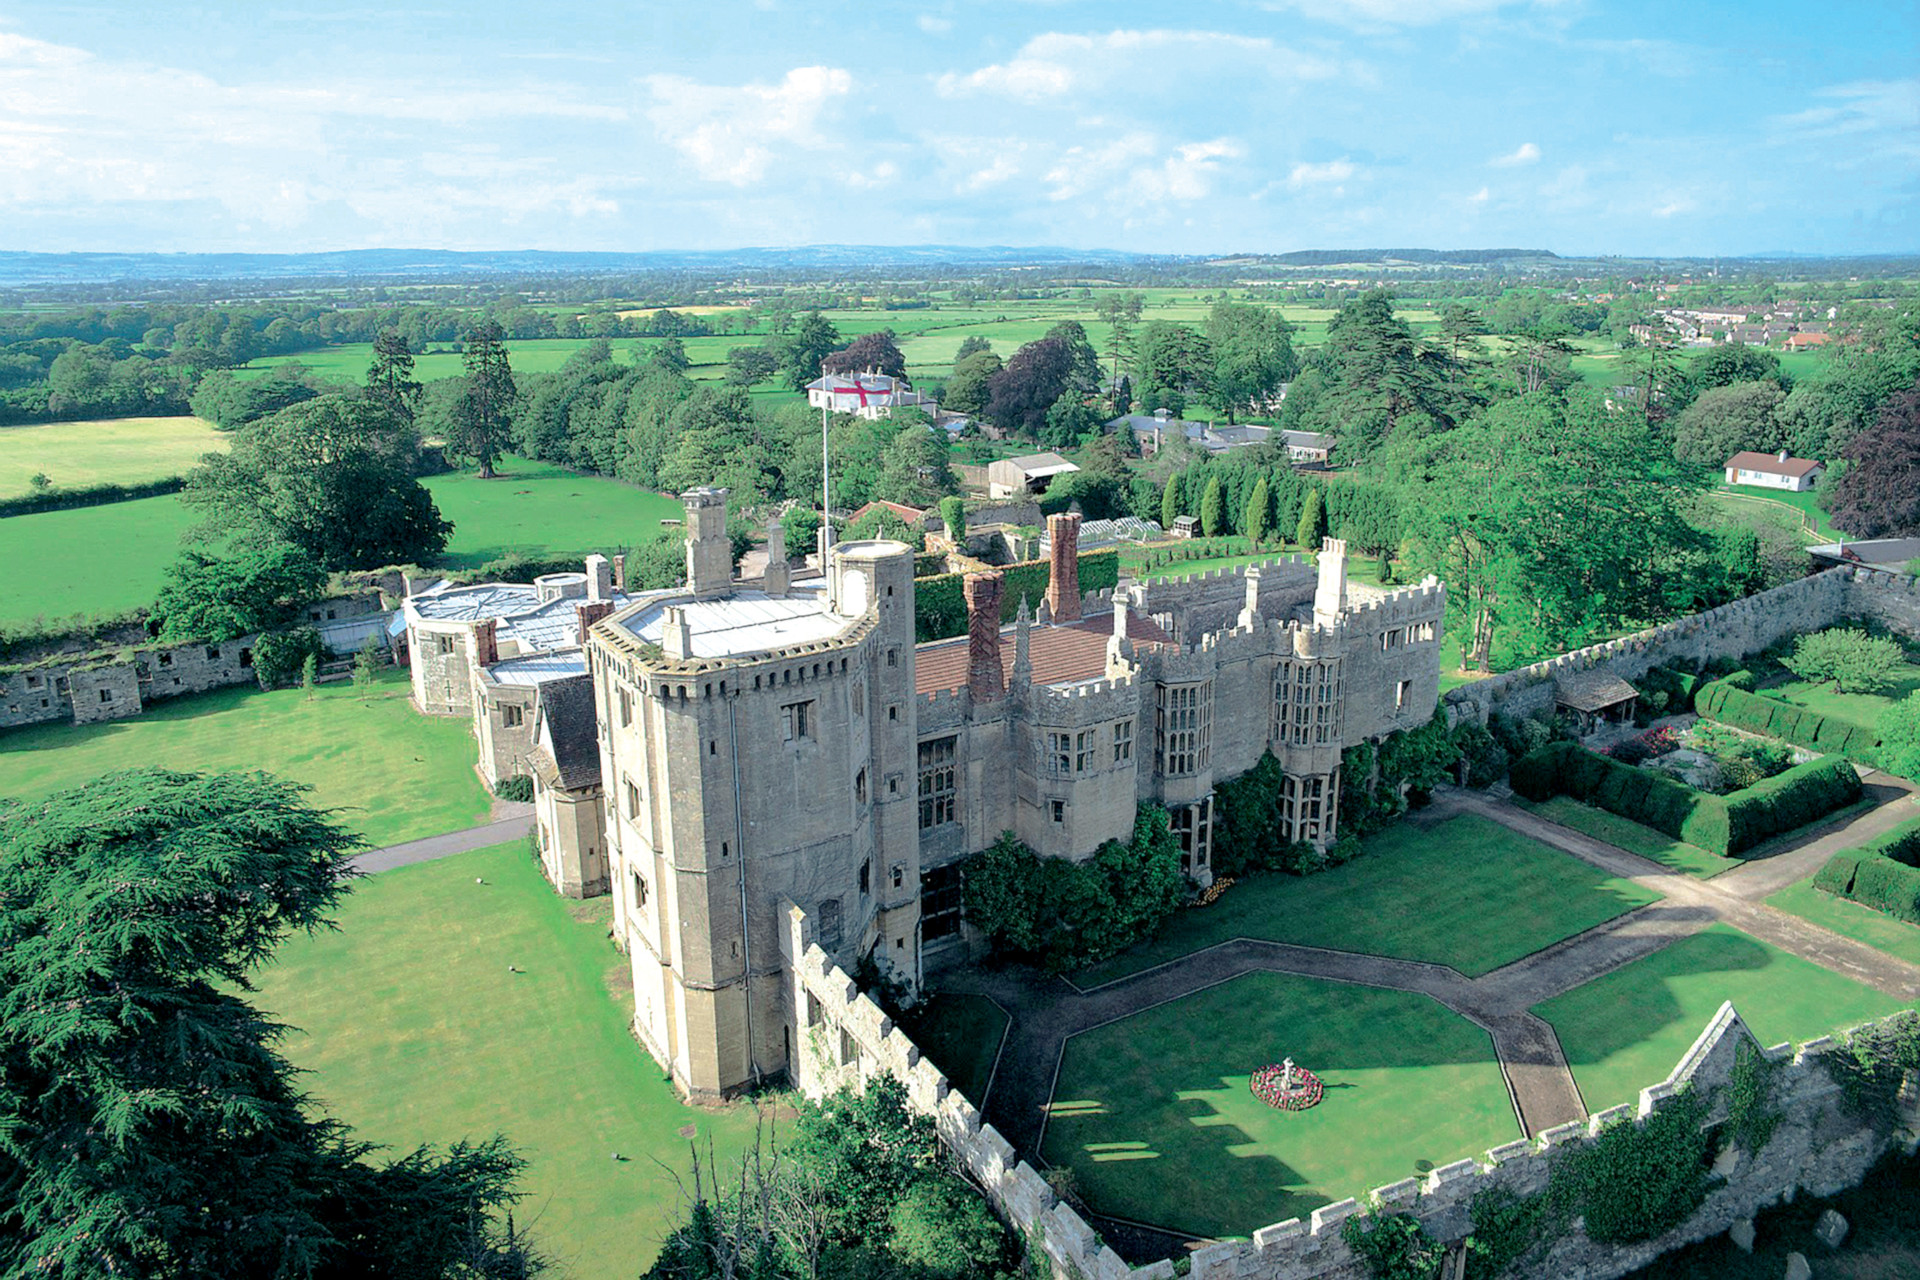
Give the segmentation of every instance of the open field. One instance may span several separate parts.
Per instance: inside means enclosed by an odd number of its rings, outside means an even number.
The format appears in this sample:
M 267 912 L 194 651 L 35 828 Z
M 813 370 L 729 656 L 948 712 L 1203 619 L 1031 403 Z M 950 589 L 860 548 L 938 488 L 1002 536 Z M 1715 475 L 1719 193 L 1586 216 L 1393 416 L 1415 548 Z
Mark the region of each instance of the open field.
M 174 417 L 137 417 L 0 427 L 0 499 L 29 493 L 31 476 L 44 472 L 57 488 L 74 489 L 105 483 L 135 484 L 185 474 L 204 453 L 227 448 L 226 437 L 205 420 L 190 416 Z
M 1428 827 L 1405 820 L 1364 841 L 1365 852 L 1351 863 L 1303 878 L 1277 873 L 1253 875 L 1232 887 L 1210 907 L 1183 912 L 1155 938 L 1075 978 L 1080 987 L 1095 986 L 1234 938 L 1246 937 L 1444 964 L 1474 977 L 1655 900 L 1653 894 L 1476 815 L 1461 815 Z
M 468 469 L 424 480 L 443 516 L 456 525 L 442 564 L 457 568 L 476 567 L 510 552 L 557 556 L 612 551 L 649 542 L 660 535 L 662 518 L 680 519 L 685 509 L 673 499 L 606 478 L 580 475 L 549 464 L 509 457 L 501 459 L 497 478 L 482 481 Z
M 82 784 L 101 773 L 150 764 L 186 771 L 261 770 L 313 786 L 312 803 L 340 811 L 341 822 L 376 845 L 397 843 L 484 823 L 491 801 L 473 769 L 474 750 L 469 723 L 463 718 L 425 717 L 412 710 L 405 673 L 389 672 L 378 682 L 376 696 L 363 703 L 346 682 L 320 686 L 311 700 L 298 688 L 264 692 L 252 687 L 236 687 L 155 702 L 139 717 L 95 725 L 49 724 L 0 735 L 0 796 L 30 799 Z
M 175 496 L 162 496 L 98 506 L 0 518 L 0 599 L 0 625 L 80 614 L 113 614 L 152 604 L 165 568 L 178 554 L 181 536 L 196 519 Z
M 1810 1039 L 1895 1011 L 1902 1002 L 1790 955 L 1724 924 L 1716 925 L 1535 1007 L 1534 1012 L 1553 1025 L 1590 1113 L 1636 1100 L 1640 1087 L 1664 1080 L 1723 1001 L 1731 1001 L 1763 1045 Z
M 0 563 L 27 568 L 0 578 L 0 623 L 125 611 L 151 604 L 186 530 L 197 518 L 176 496 L 168 496 L 0 519 Z M 658 537 L 661 518 L 679 518 L 683 509 L 672 499 L 605 478 L 579 475 L 550 465 L 509 458 L 502 461 L 502 476 L 485 482 L 465 471 L 425 479 L 443 515 L 456 524 L 443 564 L 451 568 L 474 568 L 510 552 L 558 556 L 614 551 Z
M 361 879 L 339 913 L 339 931 L 290 939 L 258 973 L 255 1003 L 294 1027 L 282 1050 L 309 1074 L 302 1083 L 327 1111 L 398 1155 L 415 1147 L 503 1133 L 529 1161 L 515 1218 L 559 1264 L 558 1274 L 584 1280 L 634 1276 L 647 1266 L 682 1206 L 673 1174 L 688 1171 L 688 1129 L 705 1157 L 709 1139 L 722 1166 L 729 1168 L 754 1131 L 751 1107 L 688 1108 L 628 1032 L 631 998 L 625 960 L 606 942 L 609 899 L 577 904 L 555 896 L 518 842 Z
M 1920 927 L 1894 918 L 1859 903 L 1815 890 L 1810 878 L 1769 896 L 1765 904 L 1806 919 L 1822 927 L 1864 943 L 1888 954 L 1920 965 Z
M 1546 819 L 1688 874 L 1705 879 L 1741 864 L 1742 859 L 1724 857 L 1675 839 L 1628 819 L 1564 796 L 1556 796 L 1540 804 L 1516 799 L 1515 804 Z
M 1089 1202 L 1116 1216 L 1206 1235 L 1237 1236 L 1521 1137 L 1488 1034 L 1425 996 L 1258 972 L 1071 1038 L 1063 1055 L 1042 1148 L 1050 1164 L 1070 1167 Z M 1324 1101 L 1303 1113 L 1268 1107 L 1248 1087 L 1252 1072 L 1290 1056 L 1325 1083 Z

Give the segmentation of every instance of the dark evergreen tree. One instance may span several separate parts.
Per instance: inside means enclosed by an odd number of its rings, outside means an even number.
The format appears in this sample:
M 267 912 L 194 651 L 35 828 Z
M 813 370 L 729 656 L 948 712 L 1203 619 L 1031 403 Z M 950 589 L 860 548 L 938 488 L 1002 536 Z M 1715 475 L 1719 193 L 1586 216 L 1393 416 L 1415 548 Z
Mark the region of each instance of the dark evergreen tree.
M 496 461 L 510 444 L 517 391 L 502 328 L 489 320 L 466 334 L 463 357 L 465 372 L 464 386 L 453 408 L 447 442 L 449 451 L 477 462 L 481 478 L 494 478 Z
M 366 383 L 369 395 L 384 402 L 395 412 L 411 422 L 417 412 L 423 391 L 422 384 L 414 379 L 414 356 L 406 339 L 395 328 L 382 329 L 373 341 L 373 359 L 368 371 Z

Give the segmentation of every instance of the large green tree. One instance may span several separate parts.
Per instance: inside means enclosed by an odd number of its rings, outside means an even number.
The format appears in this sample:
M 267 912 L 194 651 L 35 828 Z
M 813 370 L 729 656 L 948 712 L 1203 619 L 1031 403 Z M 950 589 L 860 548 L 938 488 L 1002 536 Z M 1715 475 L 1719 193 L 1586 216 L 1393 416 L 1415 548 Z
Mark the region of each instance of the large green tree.
M 1207 382 L 1207 397 L 1232 423 L 1240 415 L 1262 412 L 1270 400 L 1298 370 L 1291 342 L 1292 327 L 1278 310 L 1263 306 L 1218 302 L 1211 308 L 1204 333 L 1213 363 Z
M 1735 454 L 1744 450 L 1771 453 L 1785 445 L 1779 413 L 1785 398 L 1777 383 L 1769 379 L 1719 385 L 1703 392 L 1674 422 L 1674 454 L 1679 461 L 1710 467 L 1721 467 Z
M 122 1276 L 185 1280 L 211 1277 L 526 1276 L 532 1271 L 521 1247 L 501 1237 L 491 1215 L 512 1202 L 519 1159 L 498 1139 L 437 1154 L 424 1148 L 381 1163 L 297 1089 L 295 1072 L 276 1047 L 288 1029 L 247 1002 L 251 976 L 289 933 L 326 928 L 348 885 L 346 862 L 360 842 L 306 803 L 300 787 L 258 774 L 199 776 L 146 768 L 110 775 L 35 803 L 0 802 L 0 1275 L 63 1278 Z
M 783 363 L 789 384 L 796 391 L 804 390 L 810 382 L 821 376 L 823 360 L 841 347 L 840 335 L 834 325 L 816 310 L 802 316 L 793 333 L 783 345 Z
M 227 454 L 210 454 L 188 476 L 182 500 L 202 514 L 201 536 L 230 537 L 248 549 L 287 544 L 303 549 L 327 570 L 369 569 L 400 563 L 430 563 L 442 553 L 451 529 L 415 477 L 420 465 L 417 440 L 411 427 L 380 402 L 360 396 L 329 395 L 294 405 L 237 431 Z
M 463 355 L 465 382 L 454 406 L 446 443 L 451 452 L 476 461 L 481 478 L 494 478 L 496 460 L 511 444 L 512 423 L 518 393 L 502 329 L 496 322 L 486 322 L 466 334 Z
M 294 619 L 299 609 L 324 591 L 328 575 L 308 550 L 287 544 L 271 543 L 242 549 L 231 556 L 211 556 L 193 549 L 186 550 L 168 569 L 153 610 L 161 638 L 171 640 L 201 639 L 217 642 L 280 626 Z
M 384 402 L 396 413 L 411 421 L 417 413 L 424 388 L 414 377 L 414 356 L 407 340 L 397 329 L 385 328 L 376 336 L 373 345 L 373 358 L 368 370 L 366 384 L 369 395 Z

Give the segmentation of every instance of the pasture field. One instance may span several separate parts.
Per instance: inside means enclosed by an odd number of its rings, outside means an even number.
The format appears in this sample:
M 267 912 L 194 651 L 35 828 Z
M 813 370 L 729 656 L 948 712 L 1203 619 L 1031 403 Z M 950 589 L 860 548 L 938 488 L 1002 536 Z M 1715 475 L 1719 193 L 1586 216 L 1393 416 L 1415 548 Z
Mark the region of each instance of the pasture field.
M 1724 482 L 1724 471 L 1715 468 L 1713 486 L 1708 493 L 1710 500 L 1728 510 L 1767 513 L 1782 521 L 1798 525 L 1803 533 L 1818 541 L 1835 541 L 1842 535 L 1831 523 L 1827 512 L 1820 506 L 1816 492 L 1794 492 L 1749 485 L 1729 485 Z
M 152 702 L 141 716 L 89 726 L 58 723 L 11 731 L 0 738 L 0 795 L 28 800 L 80 785 L 99 774 L 152 763 L 185 771 L 262 770 L 313 786 L 312 803 L 338 812 L 343 824 L 377 845 L 394 844 L 486 822 L 491 800 L 473 769 L 474 753 L 470 725 L 463 717 L 423 717 L 412 708 L 405 672 L 387 672 L 364 701 L 348 682 L 319 685 L 311 699 L 298 687 L 267 692 L 247 685 Z
M 662 531 L 662 518 L 680 519 L 685 512 L 676 500 L 606 478 L 581 475 L 549 464 L 511 457 L 501 459 L 497 478 L 482 481 L 468 469 L 423 480 L 444 517 L 454 522 L 455 531 L 441 564 L 453 568 L 475 568 L 510 552 L 557 557 L 574 554 L 607 553 L 653 541 Z
M 1363 841 L 1364 852 L 1352 862 L 1304 878 L 1275 873 L 1249 875 L 1207 908 L 1184 913 L 1178 927 L 1088 970 L 1076 980 L 1084 988 L 1106 983 L 1233 938 L 1246 937 L 1448 965 L 1475 977 L 1655 900 L 1654 894 L 1476 815 L 1462 815 L 1428 826 L 1402 821 Z
M 181 537 L 196 519 L 176 496 L 169 495 L 89 507 L 0 518 L 0 599 L 0 625 L 23 623 L 33 619 L 119 613 L 152 604 L 164 571 L 180 551 Z
M 1048 1163 L 1069 1168 L 1090 1203 L 1119 1217 L 1210 1236 L 1249 1236 L 1254 1230 L 1521 1137 L 1489 1034 L 1425 996 L 1271 973 L 1253 973 L 1072 1037 L 1065 1045 L 1042 1145 Z M 1285 1112 L 1267 1105 L 1249 1089 L 1252 1072 L 1290 1057 L 1314 1072 L 1326 1087 L 1324 1102 L 1303 1112 Z
M 226 450 L 227 438 L 210 423 L 192 416 L 105 419 L 0 427 L 0 499 L 29 494 L 31 476 L 44 472 L 59 489 L 74 489 L 106 483 L 137 484 L 184 474 L 206 452 Z
M 1805 1040 L 1891 1013 L 1902 1002 L 1787 953 L 1721 923 L 1716 925 L 1534 1007 L 1533 1011 L 1553 1025 L 1590 1113 L 1637 1100 L 1639 1088 L 1665 1079 L 1724 1000 L 1730 1000 L 1763 1045 Z
M 294 1028 L 280 1045 L 326 1112 L 350 1124 L 356 1138 L 386 1145 L 389 1159 L 415 1148 L 503 1133 L 528 1161 L 514 1218 L 556 1262 L 555 1274 L 583 1280 L 635 1276 L 648 1267 L 683 1206 L 674 1175 L 689 1177 L 689 1142 L 730 1170 L 756 1128 L 752 1105 L 688 1108 L 627 1030 L 633 1003 L 626 962 L 606 941 L 611 899 L 572 903 L 554 894 L 535 868 L 524 840 L 507 844 L 362 878 L 337 912 L 339 930 L 292 937 L 256 973 L 253 1003 Z

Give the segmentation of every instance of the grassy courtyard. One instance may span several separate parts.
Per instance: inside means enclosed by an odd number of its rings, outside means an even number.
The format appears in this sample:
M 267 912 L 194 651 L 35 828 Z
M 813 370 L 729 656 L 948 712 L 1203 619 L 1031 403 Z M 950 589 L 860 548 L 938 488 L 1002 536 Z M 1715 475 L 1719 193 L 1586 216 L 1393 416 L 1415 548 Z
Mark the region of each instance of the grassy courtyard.
M 646 1268 L 681 1206 L 673 1173 L 687 1173 L 689 1126 L 705 1154 L 708 1140 L 725 1166 L 751 1137 L 755 1117 L 749 1107 L 686 1108 L 628 1031 L 631 1001 L 624 960 L 607 943 L 608 900 L 574 904 L 553 894 L 519 842 L 361 879 L 339 913 L 339 931 L 289 940 L 258 974 L 256 1004 L 297 1028 L 281 1046 L 293 1063 L 309 1071 L 304 1085 L 328 1112 L 354 1126 L 356 1136 L 401 1151 L 503 1132 L 529 1161 L 516 1218 L 575 1280 L 629 1277 Z
M 262 770 L 313 786 L 312 803 L 339 811 L 345 824 L 379 846 L 473 826 L 486 820 L 490 799 L 473 769 L 474 750 L 469 723 L 463 718 L 429 718 L 411 709 L 405 673 L 389 673 L 378 683 L 376 696 L 363 702 L 348 683 L 322 685 L 311 700 L 299 688 L 264 692 L 250 686 L 154 702 L 142 716 L 96 725 L 51 724 L 0 736 L 0 796 L 33 798 L 82 784 L 101 773 L 151 764 L 184 771 Z
M 1439 963 L 1475 977 L 1654 900 L 1651 893 L 1476 815 L 1462 815 L 1427 827 L 1403 821 L 1366 840 L 1364 854 L 1346 865 L 1303 878 L 1279 874 L 1257 875 L 1235 885 L 1211 906 L 1182 913 L 1154 939 L 1074 978 L 1084 988 L 1108 982 L 1224 941 L 1245 937 Z
M 1636 1100 L 1640 1088 L 1665 1079 L 1723 1002 L 1730 1000 L 1763 1044 L 1806 1040 L 1895 1011 L 1902 1002 L 1766 944 L 1726 925 L 1716 925 L 1535 1007 L 1534 1012 L 1553 1025 L 1590 1112 Z
M 37 473 L 46 474 L 58 489 L 75 489 L 103 483 L 139 484 L 186 473 L 206 451 L 225 451 L 228 439 L 205 420 L 190 416 L 124 418 L 0 427 L 0 499 L 30 493 L 30 478 Z
M 1829 682 L 1811 682 L 1795 678 L 1762 689 L 1763 694 L 1875 732 L 1881 712 L 1893 704 L 1920 690 L 1920 666 L 1909 665 L 1899 669 L 1897 680 L 1876 694 L 1839 693 Z
M 1767 897 L 1766 904 L 1911 963 L 1920 965 L 1920 927 L 1892 917 L 1856 902 L 1816 890 L 1809 878 Z
M 1042 1149 L 1049 1163 L 1071 1168 L 1081 1192 L 1104 1213 L 1204 1235 L 1237 1236 L 1521 1136 L 1488 1034 L 1423 996 L 1260 972 L 1071 1038 L 1063 1056 Z M 1298 1114 L 1278 1111 L 1251 1094 L 1251 1072 L 1290 1056 L 1320 1077 L 1327 1088 L 1321 1105 Z
M 1704 879 L 1741 864 L 1741 859 L 1724 857 L 1668 836 L 1631 820 L 1565 796 L 1557 796 L 1540 803 L 1516 800 L 1516 805 L 1560 825 L 1683 872 Z

